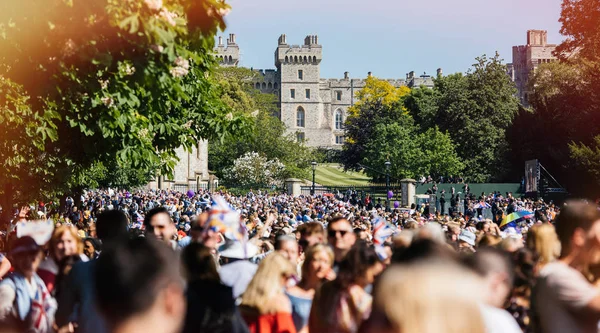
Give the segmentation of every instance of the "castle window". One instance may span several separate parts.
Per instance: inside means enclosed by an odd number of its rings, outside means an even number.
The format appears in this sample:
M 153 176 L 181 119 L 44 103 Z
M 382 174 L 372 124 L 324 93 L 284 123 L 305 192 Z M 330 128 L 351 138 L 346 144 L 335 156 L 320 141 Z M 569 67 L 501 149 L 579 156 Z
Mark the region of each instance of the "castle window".
M 304 63 L 307 63 L 307 58 L 305 55 L 303 61 L 304 59 Z
M 270 81 L 268 84 L 268 89 L 272 89 L 272 84 Z
M 310 89 L 306 89 L 305 92 L 307 100 L 308 99 L 310 99 Z
M 338 144 L 344 144 L 345 138 L 343 135 L 336 135 L 335 138 L 335 143 Z
M 257 82 L 255 85 L 256 90 L 257 89 L 260 89 L 260 83 Z
M 316 56 L 313 56 L 313 62 L 316 63 L 317 61 Z
M 302 107 L 298 107 L 296 116 L 296 123 L 297 127 L 301 127 L 301 128 L 305 127 L 305 112 L 303 108 Z
M 335 114 L 335 128 L 336 130 L 340 130 L 343 129 L 343 114 L 341 110 L 337 110 Z
M 290 96 L 293 100 L 295 97 L 295 89 L 290 89 Z
M 288 56 L 285 57 L 285 62 L 288 63 L 289 61 Z
M 233 63 L 233 59 L 232 56 L 229 56 L 229 63 L 233 64 L 231 63 Z
M 296 135 L 298 143 L 299 142 L 301 142 L 305 140 L 305 133 L 301 132 L 297 132 Z
M 266 89 L 266 83 L 263 82 L 262 85 L 262 89 Z
M 294 56 L 294 62 L 297 63 L 298 61 L 298 57 L 296 56 Z
M 342 95 L 342 91 L 336 91 L 336 100 L 341 101 Z
M 299 80 L 303 80 L 303 70 L 298 70 L 298 78 Z
M 276 81 L 273 86 L 274 89 L 278 89 L 278 84 Z

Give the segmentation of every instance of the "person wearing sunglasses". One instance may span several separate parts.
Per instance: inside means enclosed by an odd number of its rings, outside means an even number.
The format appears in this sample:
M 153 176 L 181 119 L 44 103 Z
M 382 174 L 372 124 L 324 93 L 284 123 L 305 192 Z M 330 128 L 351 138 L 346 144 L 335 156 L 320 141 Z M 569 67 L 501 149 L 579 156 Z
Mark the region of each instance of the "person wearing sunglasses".
M 334 252 L 334 271 L 337 273 L 340 263 L 348 252 L 356 242 L 356 236 L 353 231 L 351 223 L 345 217 L 335 217 L 328 222 L 327 229 L 327 236 L 328 242 L 331 246 Z

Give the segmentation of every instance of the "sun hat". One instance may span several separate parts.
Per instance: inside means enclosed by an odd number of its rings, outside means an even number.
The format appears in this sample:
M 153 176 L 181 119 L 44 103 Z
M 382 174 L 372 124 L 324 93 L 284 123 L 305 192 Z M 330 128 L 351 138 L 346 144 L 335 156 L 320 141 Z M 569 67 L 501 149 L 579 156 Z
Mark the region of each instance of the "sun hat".
M 472 246 L 475 246 L 475 240 L 476 238 L 475 234 L 467 230 L 465 230 L 463 229 L 460 234 L 458 238 L 459 240 L 467 243 Z
M 254 257 L 258 252 L 258 247 L 253 244 L 247 242 L 244 244 L 240 243 L 242 242 L 226 239 L 225 243 L 219 247 L 219 252 L 221 257 L 233 259 L 248 259 Z

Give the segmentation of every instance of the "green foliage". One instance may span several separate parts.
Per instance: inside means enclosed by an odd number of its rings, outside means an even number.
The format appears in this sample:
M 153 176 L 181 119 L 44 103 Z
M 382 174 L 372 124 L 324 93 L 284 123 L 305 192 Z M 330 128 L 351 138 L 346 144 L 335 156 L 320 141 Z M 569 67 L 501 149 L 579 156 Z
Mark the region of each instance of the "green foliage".
M 366 146 L 364 163 L 369 167 L 364 171 L 373 178 L 381 178 L 381 175 L 371 170 L 372 169 L 383 171 L 382 167 L 386 161 L 391 161 L 390 175 L 398 180 L 406 177 L 415 178 L 425 175 L 430 175 L 435 178 L 440 176 L 457 175 L 462 171 L 463 166 L 456 153 L 452 141 L 448 135 L 441 132 L 436 128 L 431 128 L 420 134 L 416 132 L 416 128 L 412 128 L 395 123 L 377 125 L 373 137 Z
M 594 136 L 594 141 L 592 145 L 586 145 L 582 143 L 577 143 L 573 142 L 569 144 L 570 154 L 571 152 L 571 157 L 574 161 L 576 165 L 588 171 L 594 178 L 596 186 L 600 185 L 600 135 Z
M 355 105 L 348 110 L 348 116 L 345 123 L 346 139 L 341 156 L 341 161 L 346 169 L 361 170 L 360 164 L 366 156 L 365 153 L 367 146 L 375 134 L 377 125 L 382 124 L 398 123 L 402 126 L 412 126 L 413 122 L 411 118 L 403 107 L 402 102 L 403 98 L 411 91 L 407 88 L 395 88 L 389 82 L 372 77 L 366 79 L 366 85 L 357 95 L 358 100 Z
M 563 0 L 560 21 L 562 25 L 560 33 L 567 38 L 559 45 L 555 51 L 556 55 L 563 60 L 570 58 L 572 54 L 577 53 L 577 56 L 593 61 L 600 61 L 600 1 L 596 0 Z
M 421 89 L 413 91 L 406 101 L 405 105 L 422 129 L 427 129 L 437 125 L 441 131 L 447 133 L 455 144 L 458 155 L 464 164 L 464 176 L 472 182 L 484 182 L 500 178 L 507 172 L 506 156 L 508 152 L 506 133 L 518 111 L 519 105 L 514 85 L 506 74 L 506 68 L 497 54 L 494 58 L 480 57 L 466 75 L 458 74 L 437 78 L 432 92 L 426 92 Z
M 6 195 L 14 192 L 6 189 L 28 188 L 12 196 L 16 199 L 38 198 L 48 192 L 63 192 L 74 186 L 88 186 L 94 182 L 88 176 L 98 174 L 97 164 L 152 172 L 157 169 L 166 174 L 170 173 L 176 162 L 175 149 L 182 146 L 190 150 L 201 139 L 224 140 L 233 133 L 239 134 L 247 129 L 248 116 L 233 111 L 219 99 L 220 95 L 211 72 L 216 63 L 211 55 L 216 30 L 224 28 L 223 15 L 230 6 L 219 0 L 175 0 L 162 2 L 158 0 L 102 0 L 76 1 L 46 0 L 16 1 L 10 0 L 0 14 L 0 70 L 2 95 L 0 101 L 3 108 L 0 131 L 9 141 L 3 142 L 0 151 L 0 172 L 10 177 L 2 177 L 0 190 Z M 14 135 L 15 129 L 21 129 L 21 133 Z

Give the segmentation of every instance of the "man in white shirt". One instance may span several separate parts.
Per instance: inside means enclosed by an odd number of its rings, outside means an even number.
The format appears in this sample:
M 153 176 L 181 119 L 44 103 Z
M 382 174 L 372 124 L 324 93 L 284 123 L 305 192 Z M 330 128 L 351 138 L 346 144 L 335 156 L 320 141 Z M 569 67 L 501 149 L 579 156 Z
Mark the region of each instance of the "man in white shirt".
M 582 332 L 597 332 L 600 318 L 600 291 L 589 282 L 583 272 L 597 271 L 600 260 L 600 212 L 597 206 L 581 201 L 571 201 L 562 210 L 556 221 L 556 231 L 561 244 L 561 256 L 558 261 L 546 265 L 540 272 L 532 297 L 532 306 L 536 331 L 552 333 L 567 332 L 573 333 Z

